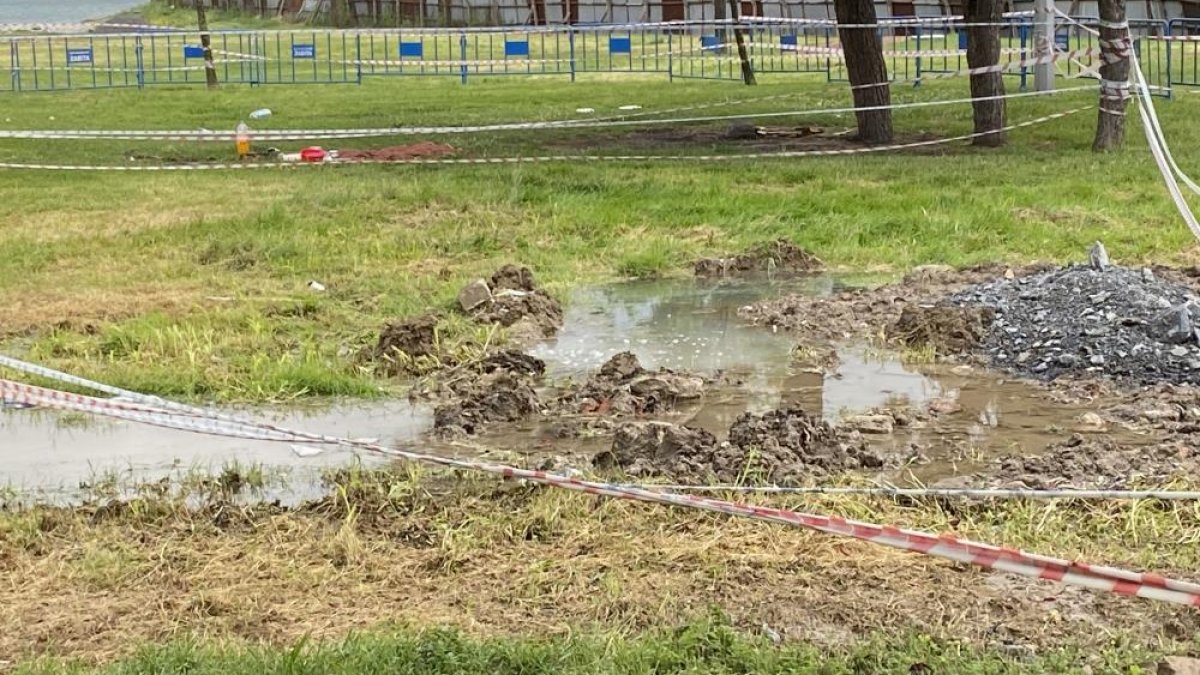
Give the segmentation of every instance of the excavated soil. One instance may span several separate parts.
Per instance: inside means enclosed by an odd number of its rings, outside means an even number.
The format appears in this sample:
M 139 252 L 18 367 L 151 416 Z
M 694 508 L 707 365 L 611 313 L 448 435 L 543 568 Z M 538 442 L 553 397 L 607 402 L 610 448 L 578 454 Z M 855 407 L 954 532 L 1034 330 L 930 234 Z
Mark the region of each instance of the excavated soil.
M 900 315 L 895 322 L 888 326 L 885 334 L 889 341 L 911 347 L 930 347 L 939 355 L 952 355 L 972 351 L 987 337 L 988 331 L 995 319 L 995 310 L 989 307 L 961 307 L 938 305 L 932 307 L 909 305 L 902 308 Z
M 915 268 L 898 283 L 877 287 L 847 290 L 828 297 L 795 294 L 754 304 L 739 310 L 740 316 L 755 323 L 791 332 L 801 343 L 809 344 L 873 338 L 884 333 L 899 321 L 906 307 L 932 306 L 953 292 L 969 285 L 982 283 L 1003 277 L 1021 277 L 1054 267 L 1045 265 L 1012 268 L 1001 265 L 984 265 L 958 270 L 945 266 L 932 265 Z
M 820 272 L 825 269 L 824 263 L 811 253 L 785 240 L 779 240 L 754 247 L 741 254 L 723 258 L 708 258 L 697 260 L 694 264 L 694 276 L 706 278 L 718 278 L 773 273 L 795 274 Z
M 429 315 L 407 320 L 390 323 L 383 328 L 372 356 L 378 362 L 384 364 L 384 369 L 392 375 L 411 371 L 415 360 L 433 355 L 435 351 L 437 317 Z
M 561 304 L 542 289 L 537 286 L 532 273 L 528 268 L 509 264 L 502 267 L 488 280 L 477 280 L 464 289 L 459 299 L 464 311 L 471 315 L 474 320 L 481 323 L 498 324 L 509 329 L 518 342 L 554 336 L 561 327 L 564 315 Z
M 1039 489 L 1064 488 L 1121 489 L 1161 487 L 1176 479 L 1194 477 L 1200 469 L 1200 450 L 1192 443 L 1177 441 L 1156 442 L 1144 445 L 1128 445 L 1103 436 L 1092 437 L 1076 434 L 1038 456 L 1010 455 L 996 459 L 985 468 L 971 475 L 951 478 L 935 483 L 936 487 L 963 486 L 980 486 Z
M 385 161 L 396 160 L 445 157 L 455 154 L 457 149 L 447 144 L 426 141 L 413 144 L 396 146 L 374 149 L 356 149 L 338 150 L 338 160 L 350 160 L 354 161 L 369 160 Z
M 845 427 L 835 427 L 794 408 L 770 411 L 762 415 L 746 413 L 737 418 L 730 428 L 727 441 L 721 443 L 710 432 L 663 422 L 632 422 L 617 428 L 611 450 L 597 455 L 594 464 L 604 470 L 619 469 L 633 477 L 657 476 L 675 479 L 764 482 L 769 483 L 793 483 L 850 471 L 874 471 L 897 466 L 897 456 L 887 456 L 870 448 L 860 434 Z
M 680 402 L 698 399 L 703 395 L 706 382 L 703 378 L 673 371 L 665 368 L 653 371 L 643 368 L 635 355 L 630 352 L 621 352 L 612 357 L 592 376 L 581 385 L 570 387 L 559 396 L 558 405 L 563 411 L 571 413 L 637 415 L 666 412 L 674 409 Z
M 488 423 L 512 423 L 519 422 L 539 413 L 541 409 L 540 399 L 529 378 L 503 370 L 499 370 L 475 380 L 460 382 L 455 386 L 456 401 L 437 406 L 434 411 L 434 431 L 440 435 L 447 436 L 478 434 Z

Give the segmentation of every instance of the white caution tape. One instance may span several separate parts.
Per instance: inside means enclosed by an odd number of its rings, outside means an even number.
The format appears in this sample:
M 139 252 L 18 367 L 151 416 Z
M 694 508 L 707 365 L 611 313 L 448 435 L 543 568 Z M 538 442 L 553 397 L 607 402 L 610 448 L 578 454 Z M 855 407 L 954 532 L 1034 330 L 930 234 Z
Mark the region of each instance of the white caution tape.
M 251 132 L 253 138 L 260 141 L 361 138 L 412 135 L 434 135 L 510 131 L 561 129 L 565 130 L 706 123 L 750 119 L 763 119 L 843 114 L 884 109 L 896 110 L 966 104 L 976 101 L 1051 96 L 1096 89 L 1096 84 L 1048 91 L 1017 92 L 987 97 L 972 97 L 903 103 L 875 106 L 807 109 L 803 110 L 658 119 L 650 119 L 633 115 L 597 120 L 569 120 L 509 123 L 469 126 L 394 127 L 386 128 L 266 130 Z M 237 132 L 211 131 L 61 130 L 0 130 L 0 138 L 18 139 L 95 140 L 157 140 L 236 141 Z M 728 103 L 729 105 L 773 98 L 765 97 Z
M 1058 119 L 1093 107 L 1087 106 L 1041 117 L 995 130 L 916 142 L 835 150 L 789 151 L 716 155 L 576 155 L 419 159 L 375 160 L 351 160 L 316 163 L 206 163 L 151 165 L 78 165 L 0 162 L 0 168 L 9 169 L 71 171 L 130 172 L 271 169 L 302 167 L 373 165 L 476 165 L 577 162 L 581 163 L 598 162 L 723 162 L 752 159 L 776 159 L 867 154 L 932 146 L 966 140 L 1027 127 Z

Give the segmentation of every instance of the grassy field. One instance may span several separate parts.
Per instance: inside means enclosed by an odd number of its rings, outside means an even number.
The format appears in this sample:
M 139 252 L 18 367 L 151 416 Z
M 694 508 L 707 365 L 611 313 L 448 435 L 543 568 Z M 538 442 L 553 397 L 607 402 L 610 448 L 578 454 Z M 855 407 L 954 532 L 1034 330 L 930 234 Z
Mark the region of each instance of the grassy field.
M 137 389 L 175 396 L 262 401 L 302 396 L 373 395 L 390 387 L 351 358 L 387 320 L 448 308 L 462 283 L 510 261 L 530 265 L 552 290 L 615 277 L 684 274 L 695 256 L 740 250 L 753 243 L 783 236 L 811 249 L 838 269 L 898 272 L 916 264 L 1076 259 L 1097 238 L 1122 262 L 1189 262 L 1195 253 L 1192 239 L 1175 214 L 1136 130 L 1126 151 L 1100 156 L 1088 151 L 1095 112 L 1013 132 L 1008 148 L 984 151 L 957 144 L 908 153 L 695 163 L 642 162 L 433 167 L 371 166 L 283 171 L 119 174 L 11 170 L 0 174 L 0 331 L 5 349 Z M 373 80 L 357 86 L 127 90 L 20 95 L 0 101 L 0 116 L 7 128 L 229 129 L 250 110 L 266 106 L 277 112 L 266 128 L 448 124 L 572 118 L 580 105 L 606 114 L 631 101 L 650 109 L 785 93 L 794 97 L 713 109 L 698 114 L 765 113 L 846 105 L 845 89 L 812 79 L 772 78 L 753 90 L 726 83 L 597 77 L 571 85 L 562 79 L 478 80 L 465 87 L 451 81 Z M 726 122 L 610 130 L 517 132 L 349 141 L 337 148 L 446 139 L 464 156 L 738 153 L 750 149 L 718 138 Z M 131 154 L 181 160 L 232 160 L 233 148 L 223 144 L 9 140 L 0 145 L 4 161 L 127 164 Z M 897 111 L 896 124 L 902 141 L 969 132 L 969 111 L 962 104 Z M 1192 98 L 1161 102 L 1161 116 L 1186 168 L 1192 164 L 1182 142 L 1199 131 Z M 1016 122 L 1094 102 L 1093 92 L 1011 101 L 1010 116 Z M 853 119 L 843 113 L 760 119 L 760 123 L 846 129 Z M 896 92 L 901 101 L 956 98 L 966 91 L 959 82 Z M 330 288 L 322 295 L 306 289 L 313 278 Z
M 170 497 L 150 486 L 130 501 L 0 509 L 0 666 L 30 673 L 335 672 L 799 672 L 1142 672 L 1161 653 L 1194 649 L 1195 612 L 971 572 L 953 565 L 816 534 L 478 480 L 349 473 L 337 477 L 326 498 L 294 510 L 240 501 L 236 494 Z M 618 277 L 690 274 L 689 261 L 782 237 L 809 248 L 840 270 L 895 274 L 917 264 L 1079 259 L 1096 238 L 1121 262 L 1194 263 L 1196 246 L 1174 211 L 1134 126 L 1125 151 L 1099 156 L 1089 150 L 1095 110 L 1012 133 L 1008 148 L 979 151 L 961 143 L 890 154 L 691 162 L 657 161 L 449 166 L 371 166 L 137 174 L 4 170 L 0 180 L 0 349 L 135 389 L 178 397 L 259 402 L 305 396 L 377 396 L 402 390 L 357 357 L 386 321 L 449 308 L 462 284 L 510 261 L 530 265 L 553 292 Z M 556 79 L 451 81 L 370 80 L 361 87 L 165 89 L 20 95 L 0 101 L 5 129 L 231 129 L 250 109 L 273 108 L 267 129 L 562 120 L 584 105 L 605 115 L 630 102 L 651 110 L 755 96 L 789 95 L 711 111 L 756 113 L 765 125 L 846 130 L 851 116 L 765 117 L 768 113 L 846 105 L 845 88 L 813 79 L 769 78 L 753 90 L 718 82 L 666 82 L 660 78 Z M 987 504 L 800 498 L 776 504 L 961 535 L 1068 557 L 1187 575 L 1196 568 L 1197 509 L 1190 503 Z M 464 156 L 741 153 L 778 147 L 782 140 L 750 147 L 721 137 L 727 120 L 632 129 L 550 130 L 346 142 L 341 148 L 446 139 Z M 234 159 L 231 144 L 44 141 L 0 142 L 0 161 L 115 164 Z M 946 137 L 970 131 L 970 110 L 955 104 L 896 112 L 900 141 Z M 1195 168 L 1186 143 L 1200 131 L 1192 96 L 1161 103 L 1160 115 L 1185 169 Z M 1010 103 L 1013 122 L 1094 103 L 1094 91 Z M 896 91 L 902 102 L 964 96 L 964 82 Z M 451 325 L 454 341 L 475 338 L 462 322 Z M 788 638 L 781 648 L 762 637 L 773 630 Z M 813 147 L 844 147 L 828 137 Z
M 0 545 L 7 581 L 0 589 L 0 660 L 24 673 L 319 673 L 323 672 L 634 673 L 1144 673 L 1160 654 L 1194 649 L 1197 619 L 1191 609 L 980 573 L 958 565 L 808 531 L 543 489 L 497 484 L 487 478 L 349 471 L 332 476 L 329 496 L 290 511 L 268 504 L 239 507 L 232 481 L 212 482 L 183 497 L 167 497 L 150 484 L 132 501 L 0 510 Z M 961 535 L 1076 558 L 1185 574 L 1196 566 L 1197 511 L 1192 504 L 1046 503 L 988 502 L 947 504 L 839 497 L 769 498 L 774 505 L 933 530 L 952 528 Z

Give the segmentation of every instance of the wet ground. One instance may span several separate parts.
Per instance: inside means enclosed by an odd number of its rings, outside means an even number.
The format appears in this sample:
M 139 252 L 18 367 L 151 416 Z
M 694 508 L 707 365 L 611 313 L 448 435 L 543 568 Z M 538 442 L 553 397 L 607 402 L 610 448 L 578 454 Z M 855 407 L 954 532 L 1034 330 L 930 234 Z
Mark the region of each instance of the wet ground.
M 653 418 L 704 429 L 722 439 L 738 415 L 795 407 L 834 424 L 873 425 L 885 417 L 893 432 L 865 431 L 870 445 L 910 457 L 901 472 L 888 472 L 889 480 L 934 480 L 972 470 L 985 458 L 1015 452 L 1035 454 L 1079 431 L 1092 432 L 1086 415 L 1096 405 L 1050 396 L 1046 389 L 973 366 L 904 362 L 898 355 L 861 342 L 837 346 L 835 355 L 794 354 L 794 335 L 751 324 L 738 313 L 748 304 L 790 293 L 829 297 L 864 280 L 829 276 L 783 279 L 701 281 L 669 280 L 616 284 L 579 289 L 569 297 L 563 328 L 556 337 L 531 346 L 530 353 L 546 362 L 547 372 L 541 387 L 550 391 L 585 379 L 616 352 L 632 351 L 647 369 L 667 368 L 714 378 L 703 396 Z M 154 478 L 195 468 L 213 472 L 232 459 L 291 474 L 291 482 L 351 460 L 346 453 L 329 453 L 316 458 L 298 458 L 286 445 L 208 437 L 130 424 L 90 420 L 38 411 L 0 412 L 0 430 L 6 450 L 0 482 L 27 489 L 67 489 L 113 471 L 126 478 Z M 563 437 L 558 420 L 536 417 L 532 422 L 500 425 L 467 440 L 435 441 L 426 437 L 433 420 L 430 406 L 389 401 L 300 410 L 262 410 L 253 414 L 299 429 L 357 438 L 376 438 L 395 445 L 415 444 L 459 455 L 483 454 L 490 457 L 531 464 L 554 457 L 560 465 L 583 466 L 593 454 L 609 448 L 612 435 L 586 434 Z M 1138 434 L 1115 427 L 1107 434 L 1133 444 L 1144 441 Z

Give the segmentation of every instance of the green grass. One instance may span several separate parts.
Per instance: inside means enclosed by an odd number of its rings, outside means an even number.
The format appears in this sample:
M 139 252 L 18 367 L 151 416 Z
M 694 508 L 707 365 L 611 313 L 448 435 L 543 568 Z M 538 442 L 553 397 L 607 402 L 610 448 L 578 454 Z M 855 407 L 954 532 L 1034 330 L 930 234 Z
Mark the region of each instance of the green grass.
M 508 675 L 662 675 L 670 673 L 700 675 L 779 674 L 848 675 L 856 673 L 954 673 L 964 675 L 1014 673 L 1144 673 L 1154 657 L 1148 652 L 1118 647 L 1097 654 L 1063 649 L 1024 658 L 997 650 L 981 649 L 914 636 L 875 637 L 846 649 L 822 649 L 800 644 L 775 647 L 764 637 L 737 633 L 718 616 L 669 631 L 637 637 L 583 635 L 562 638 L 474 639 L 452 630 L 397 630 L 352 636 L 340 642 L 320 644 L 302 640 L 290 648 L 274 649 L 186 642 L 145 649 L 134 657 L 99 669 L 49 661 L 16 669 L 16 675 L 166 675 L 187 673 L 193 675 L 367 675 L 461 675 L 469 674 Z
M 299 396 L 370 395 L 391 387 L 357 357 L 387 320 L 449 309 L 460 286 L 508 261 L 530 265 L 552 292 L 616 277 L 684 274 L 694 257 L 736 251 L 780 236 L 805 246 L 841 270 L 887 272 L 919 264 L 1078 259 L 1091 241 L 1102 238 L 1115 258 L 1128 263 L 1191 261 L 1193 241 L 1169 202 L 1132 117 L 1128 149 L 1100 156 L 1089 151 L 1095 111 L 1013 133 L 1006 149 L 976 150 L 956 144 L 934 153 L 708 162 L 642 162 L 430 167 L 368 166 L 281 171 L 125 174 L 4 171 L 0 177 L 0 319 L 1 348 L 133 388 L 174 396 L 261 401 Z M 264 129 L 479 123 L 572 118 L 584 104 L 605 115 L 632 101 L 649 110 L 775 94 L 795 97 L 717 108 L 712 113 L 760 113 L 847 105 L 846 87 L 811 77 L 768 77 L 754 90 L 733 84 L 634 77 L 477 79 L 466 86 L 448 80 L 370 79 L 362 86 L 178 88 L 25 94 L 0 100 L 0 118 L 8 128 L 231 128 L 252 109 L 270 106 L 276 113 Z M 329 147 L 370 147 L 428 139 L 450 141 L 465 156 L 738 153 L 747 149 L 716 137 L 724 122 L 633 130 L 558 130 L 346 141 Z M 9 140 L 0 144 L 3 161 L 127 164 L 130 152 L 184 160 L 231 160 L 232 144 Z M 902 138 L 969 132 L 969 109 L 956 105 L 897 111 L 895 124 Z M 1160 102 L 1160 115 L 1185 169 L 1194 170 L 1185 145 L 1200 129 L 1192 97 Z M 1011 101 L 1009 115 L 1016 122 L 1095 101 L 1093 92 Z M 897 101 L 963 97 L 965 81 L 896 89 Z M 762 118 L 771 125 L 813 124 L 837 130 L 853 124 L 852 115 Z M 329 287 L 321 294 L 307 290 L 311 278 Z

